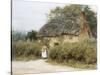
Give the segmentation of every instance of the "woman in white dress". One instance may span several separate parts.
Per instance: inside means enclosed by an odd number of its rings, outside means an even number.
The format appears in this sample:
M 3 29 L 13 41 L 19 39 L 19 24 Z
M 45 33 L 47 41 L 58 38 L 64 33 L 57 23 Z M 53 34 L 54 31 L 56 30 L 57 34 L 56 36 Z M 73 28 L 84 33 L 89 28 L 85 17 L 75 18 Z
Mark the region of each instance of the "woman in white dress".
M 41 54 L 42 58 L 47 58 L 47 47 L 45 46 L 43 46 Z

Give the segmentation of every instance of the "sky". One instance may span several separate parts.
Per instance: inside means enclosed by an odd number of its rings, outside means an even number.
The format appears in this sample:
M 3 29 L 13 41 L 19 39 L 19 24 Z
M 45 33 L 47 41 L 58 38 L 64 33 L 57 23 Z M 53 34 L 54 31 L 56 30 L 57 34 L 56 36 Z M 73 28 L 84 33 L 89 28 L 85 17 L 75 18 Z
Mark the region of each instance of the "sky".
M 13 0 L 12 3 L 12 26 L 13 30 L 22 31 L 27 31 L 34 30 L 39 31 L 40 28 L 45 24 L 46 24 L 47 20 L 47 14 L 49 14 L 50 10 L 51 9 L 52 9 L 58 6 L 63 7 L 66 5 L 69 5 L 67 4 L 54 3 L 42 2 L 36 2 L 24 0 Z M 96 11 L 96 7 L 94 6 L 90 6 L 90 8 L 94 11 Z

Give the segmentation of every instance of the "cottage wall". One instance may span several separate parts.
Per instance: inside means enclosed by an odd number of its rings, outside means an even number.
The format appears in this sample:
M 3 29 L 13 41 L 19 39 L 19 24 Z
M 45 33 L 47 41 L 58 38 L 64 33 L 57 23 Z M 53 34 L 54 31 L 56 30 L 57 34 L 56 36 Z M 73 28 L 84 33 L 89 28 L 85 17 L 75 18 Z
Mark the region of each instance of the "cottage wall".
M 60 43 L 59 38 L 60 37 L 49 37 L 50 41 L 49 42 L 49 46 L 52 47 L 57 43 L 59 44 Z
M 63 36 L 53 37 L 44 37 L 44 40 L 49 40 L 49 42 L 48 42 L 50 47 L 52 47 L 56 45 L 63 44 L 67 42 L 73 43 L 74 42 L 78 42 L 79 40 L 79 36 L 71 35 L 61 35 Z
M 73 43 L 74 42 L 78 42 L 79 40 L 79 36 L 69 35 L 65 35 L 63 36 L 64 42 L 64 43 L 68 42 Z

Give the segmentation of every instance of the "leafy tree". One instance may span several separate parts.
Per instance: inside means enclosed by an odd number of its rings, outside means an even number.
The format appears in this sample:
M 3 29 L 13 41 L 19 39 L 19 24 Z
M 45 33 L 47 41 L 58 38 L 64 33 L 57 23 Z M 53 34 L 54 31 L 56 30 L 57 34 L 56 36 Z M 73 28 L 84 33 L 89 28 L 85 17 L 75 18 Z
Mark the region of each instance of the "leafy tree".
M 80 5 L 68 5 L 62 8 L 60 7 L 56 7 L 55 9 L 51 9 L 50 14 L 49 12 L 48 19 L 50 20 L 59 16 L 59 17 L 64 16 L 65 16 L 69 13 L 75 15 L 73 16 L 78 15 L 79 15 L 80 11 L 81 13 L 82 6 Z
M 87 5 L 84 9 L 86 17 L 88 24 L 89 25 L 92 32 L 92 35 L 95 37 L 97 37 L 97 18 L 95 13 L 94 13 Z
M 27 33 L 27 37 L 25 37 L 31 41 L 34 40 L 37 40 L 36 33 L 37 35 L 37 32 L 33 30 Z

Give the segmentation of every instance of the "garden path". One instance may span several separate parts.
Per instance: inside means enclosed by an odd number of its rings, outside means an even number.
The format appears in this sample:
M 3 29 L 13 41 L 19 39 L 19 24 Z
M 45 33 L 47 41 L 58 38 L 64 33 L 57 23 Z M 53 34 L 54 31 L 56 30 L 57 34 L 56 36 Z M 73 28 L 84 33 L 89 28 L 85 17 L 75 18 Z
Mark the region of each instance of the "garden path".
M 49 72 L 47 73 L 54 72 L 60 72 L 73 71 L 77 71 L 82 70 L 84 69 L 71 68 L 73 67 L 59 65 L 54 65 L 46 62 L 46 59 L 38 59 L 38 60 L 24 61 L 12 61 L 12 75 L 24 75 L 36 73 L 45 73 Z

